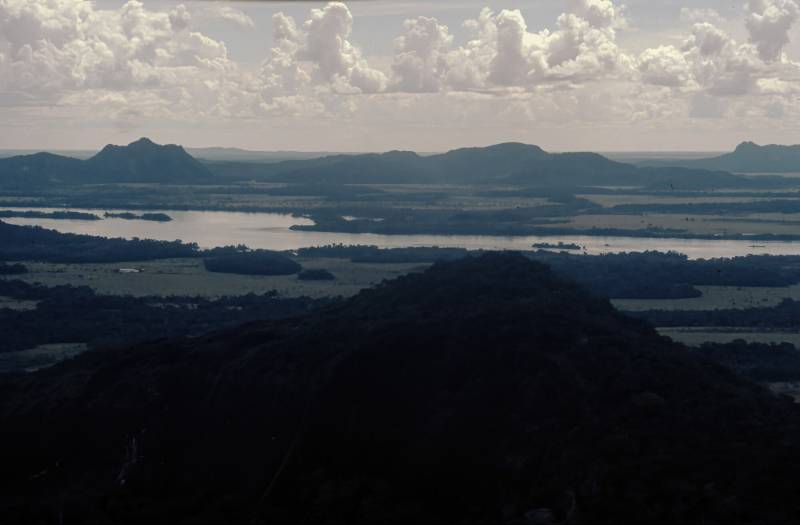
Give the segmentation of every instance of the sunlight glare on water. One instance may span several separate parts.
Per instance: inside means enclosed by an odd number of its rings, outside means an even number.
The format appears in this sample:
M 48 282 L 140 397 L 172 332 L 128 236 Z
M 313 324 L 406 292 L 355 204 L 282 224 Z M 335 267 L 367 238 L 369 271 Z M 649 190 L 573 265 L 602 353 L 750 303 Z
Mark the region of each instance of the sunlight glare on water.
M 683 253 L 692 258 L 736 257 L 751 254 L 800 255 L 800 242 L 765 242 L 761 241 L 665 239 L 620 237 L 576 236 L 547 237 L 533 236 L 510 237 L 457 235 L 391 235 L 338 233 L 295 231 L 290 229 L 292 225 L 312 225 L 311 220 L 286 214 L 203 211 L 148 210 L 148 212 L 163 212 L 173 218 L 171 222 L 156 222 L 111 218 L 95 221 L 14 218 L 2 219 L 8 223 L 20 225 L 36 225 L 66 233 L 74 233 L 108 237 L 138 238 L 197 243 L 202 249 L 242 244 L 254 249 L 288 250 L 333 244 L 356 245 L 373 245 L 383 248 L 440 246 L 490 250 L 531 250 L 534 243 L 556 243 L 560 241 L 581 245 L 588 254 L 654 251 Z M 98 214 L 101 218 L 107 209 L 69 209 L 75 211 Z M 129 211 L 140 214 L 142 210 L 113 210 L 114 214 Z M 36 211 L 66 211 L 62 209 L 40 208 Z

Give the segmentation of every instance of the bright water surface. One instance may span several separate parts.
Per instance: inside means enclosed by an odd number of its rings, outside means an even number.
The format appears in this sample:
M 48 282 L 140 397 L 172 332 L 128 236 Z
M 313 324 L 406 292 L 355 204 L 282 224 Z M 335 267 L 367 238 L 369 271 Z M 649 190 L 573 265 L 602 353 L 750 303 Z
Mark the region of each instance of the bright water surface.
M 333 244 L 356 245 L 374 245 L 382 248 L 431 246 L 494 250 L 531 250 L 534 243 L 574 243 L 584 247 L 588 254 L 631 252 L 651 250 L 681 252 L 692 258 L 730 257 L 751 254 L 800 255 L 800 242 L 723 241 L 582 236 L 541 237 L 535 236 L 513 237 L 457 235 L 388 235 L 333 233 L 294 231 L 289 228 L 293 225 L 310 225 L 313 221 L 284 214 L 204 211 L 152 210 L 167 213 L 174 220 L 165 223 L 136 220 L 110 219 L 94 221 L 10 218 L 2 220 L 12 224 L 40 226 L 62 232 L 86 234 L 106 237 L 143 238 L 172 241 L 194 242 L 203 248 L 242 244 L 251 248 L 286 250 Z M 75 211 L 94 213 L 102 217 L 106 209 L 69 209 Z M 140 210 L 127 210 L 138 214 L 145 213 Z M 56 211 L 42 208 L 38 211 Z M 111 210 L 118 213 L 126 210 Z

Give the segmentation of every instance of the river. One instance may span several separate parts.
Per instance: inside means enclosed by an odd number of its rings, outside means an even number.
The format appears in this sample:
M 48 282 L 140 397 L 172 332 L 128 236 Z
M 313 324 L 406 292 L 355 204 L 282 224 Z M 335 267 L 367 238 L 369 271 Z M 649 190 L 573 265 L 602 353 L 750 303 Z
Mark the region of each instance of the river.
M 313 221 L 284 214 L 207 211 L 187 211 L 151 210 L 168 214 L 173 220 L 168 223 L 112 218 L 94 221 L 14 218 L 2 219 L 8 223 L 22 225 L 36 225 L 66 233 L 76 233 L 107 237 L 142 238 L 172 241 L 194 242 L 203 248 L 242 244 L 252 248 L 279 250 L 288 250 L 333 244 L 356 245 L 374 245 L 382 248 L 431 246 L 494 250 L 531 250 L 534 243 L 571 243 L 581 245 L 588 254 L 635 252 L 650 250 L 680 252 L 693 259 L 701 258 L 731 257 L 751 254 L 800 255 L 800 242 L 760 242 L 725 240 L 702 240 L 583 236 L 542 237 L 536 236 L 511 237 L 458 235 L 388 235 L 311 232 L 290 230 L 291 225 L 311 225 Z M 58 211 L 78 211 L 103 216 L 105 209 L 59 209 Z M 142 210 L 113 210 L 114 214 L 124 211 L 141 214 Z M 37 208 L 37 211 L 57 211 L 52 208 Z

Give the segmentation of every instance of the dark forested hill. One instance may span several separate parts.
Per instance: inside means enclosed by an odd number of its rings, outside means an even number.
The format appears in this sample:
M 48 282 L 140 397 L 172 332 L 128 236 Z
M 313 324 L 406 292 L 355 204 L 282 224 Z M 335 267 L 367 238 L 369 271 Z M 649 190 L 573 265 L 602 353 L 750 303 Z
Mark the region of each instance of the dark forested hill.
M 659 337 L 649 326 L 618 314 L 608 303 L 557 277 L 544 266 L 517 255 L 491 254 L 435 265 L 425 272 L 400 278 L 321 311 L 291 320 L 258 323 L 199 339 L 168 341 L 128 350 L 89 353 L 51 369 L 0 382 L 0 511 L 6 523 L 122 523 L 419 524 L 796 523 L 800 517 L 800 489 L 794 481 L 800 460 L 798 407 Z
M 674 166 L 745 173 L 793 173 L 800 172 L 800 145 L 758 145 L 752 142 L 743 142 L 736 147 L 735 151 L 716 157 L 702 159 L 659 161 L 651 161 L 643 164 L 658 166 Z
M 171 184 L 206 183 L 215 178 L 208 168 L 188 154 L 180 145 L 157 145 L 145 137 L 126 146 L 108 145 L 96 155 L 85 162 L 92 179 L 98 182 L 142 182 Z
M 29 154 L 0 159 L 0 188 L 4 189 L 19 190 L 44 187 L 62 184 L 68 184 L 79 178 L 83 172 L 85 166 L 83 161 L 68 157 L 46 153 Z
M 744 188 L 757 186 L 780 187 L 791 185 L 791 181 L 778 178 L 761 178 L 757 182 L 722 171 L 682 167 L 640 167 L 613 161 L 596 153 L 549 153 L 536 146 L 517 143 L 507 143 L 481 148 L 464 148 L 437 155 L 422 156 L 412 152 L 395 151 L 379 154 L 341 155 L 268 163 L 257 161 L 237 162 L 229 161 L 199 162 L 178 145 L 158 145 L 145 138 L 125 146 L 108 146 L 86 161 L 44 153 L 0 159 L 0 189 L 41 189 L 66 184 L 110 183 L 204 184 L 248 180 L 255 180 L 307 185 L 312 184 L 344 185 L 349 184 L 503 184 L 549 188 L 570 188 L 600 186 L 638 186 L 661 190 L 670 189 Z
M 44 153 L 0 159 L 0 189 L 33 189 L 68 184 L 107 183 L 206 184 L 216 179 L 209 169 L 186 152 L 182 147 L 175 145 L 157 145 L 145 137 L 126 146 L 109 145 L 96 155 L 86 160 L 82 160 Z

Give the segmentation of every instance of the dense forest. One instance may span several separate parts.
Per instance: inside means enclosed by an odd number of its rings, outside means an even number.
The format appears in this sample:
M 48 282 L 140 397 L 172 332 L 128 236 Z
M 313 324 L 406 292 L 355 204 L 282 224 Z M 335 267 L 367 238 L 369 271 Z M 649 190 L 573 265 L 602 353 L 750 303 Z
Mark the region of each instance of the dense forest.
M 21 218 L 49 219 L 64 220 L 86 220 L 93 221 L 102 219 L 97 214 L 71 211 L 51 211 L 53 212 L 27 210 L 23 211 L 15 210 L 0 210 L 0 218 L 12 218 L 16 217 Z
M 220 273 L 230 273 L 248 275 L 263 275 L 268 276 L 296 274 L 302 270 L 302 266 L 285 255 L 276 252 L 264 250 L 257 250 L 219 255 L 205 258 L 204 263 L 206 269 L 211 272 Z
M 19 261 L 32 260 L 63 263 L 110 262 L 151 260 L 169 258 L 194 257 L 199 255 L 198 247 L 194 244 L 188 244 L 178 241 L 172 242 L 137 239 L 130 240 L 122 239 L 112 239 L 82 235 L 61 233 L 38 227 L 17 226 L 0 221 L 0 260 L 11 261 Z
M 149 213 L 137 214 L 129 212 L 114 213 L 112 212 L 106 212 L 104 215 L 105 218 L 115 218 L 127 220 L 141 220 L 155 222 L 169 222 L 173 219 L 168 215 L 164 213 Z
M 677 310 L 673 311 L 655 310 L 643 312 L 637 312 L 632 314 L 648 320 L 657 326 L 668 327 L 678 326 L 689 327 L 742 327 L 796 330 L 800 329 L 800 301 L 786 298 L 777 305 L 769 307 L 753 308 L 740 308 L 705 310 Z
M 704 260 L 691 260 L 683 254 L 652 252 L 613 254 L 593 256 L 538 250 L 525 256 L 549 265 L 558 273 L 583 285 L 598 295 L 613 298 L 685 298 L 698 297 L 701 293 L 694 287 L 704 285 L 731 286 L 759 286 L 776 287 L 792 285 L 800 282 L 800 256 L 752 256 Z M 382 249 L 372 246 L 355 246 L 332 245 L 298 250 L 300 256 L 346 258 L 356 263 L 421 263 L 442 260 L 451 260 L 467 256 L 470 252 L 460 248 L 408 248 Z
M 17 263 L 11 264 L 7 264 L 0 262 L 0 275 L 19 275 L 28 273 L 28 269 L 25 265 Z
M 617 314 L 607 300 L 595 298 L 530 259 L 510 254 L 490 254 L 434 264 L 427 272 L 408 275 L 302 317 L 253 324 L 194 339 L 166 341 L 124 350 L 91 352 L 36 374 L 0 379 L 0 510 L 6 523 L 91 522 L 100 523 L 487 524 L 492 523 L 785 524 L 800 521 L 800 490 L 794 481 L 800 458 L 800 411 L 798 407 L 657 334 L 643 322 Z
M 301 271 L 298 275 L 298 280 L 309 281 L 332 281 L 336 279 L 336 276 L 331 272 L 327 270 L 323 269 L 310 269 Z
M 729 368 L 738 374 L 754 381 L 763 382 L 775 382 L 800 381 L 800 351 L 793 345 L 787 343 L 777 344 L 749 343 L 743 340 L 738 340 L 730 343 L 705 343 L 695 350 L 699 355 L 717 362 Z
M 91 348 L 114 346 L 129 346 L 135 343 L 163 338 L 199 335 L 210 331 L 251 321 L 296 316 L 330 302 L 305 298 L 280 298 L 274 293 L 208 299 L 200 297 L 135 297 L 99 295 L 87 287 L 60 286 L 50 287 L 29 284 L 21 281 L 0 279 L 0 296 L 19 300 L 36 301 L 36 308 L 31 310 L 17 310 L 0 307 L 0 329 L 3 335 L 0 345 L 0 352 L 30 349 L 40 345 L 56 343 L 85 343 Z

